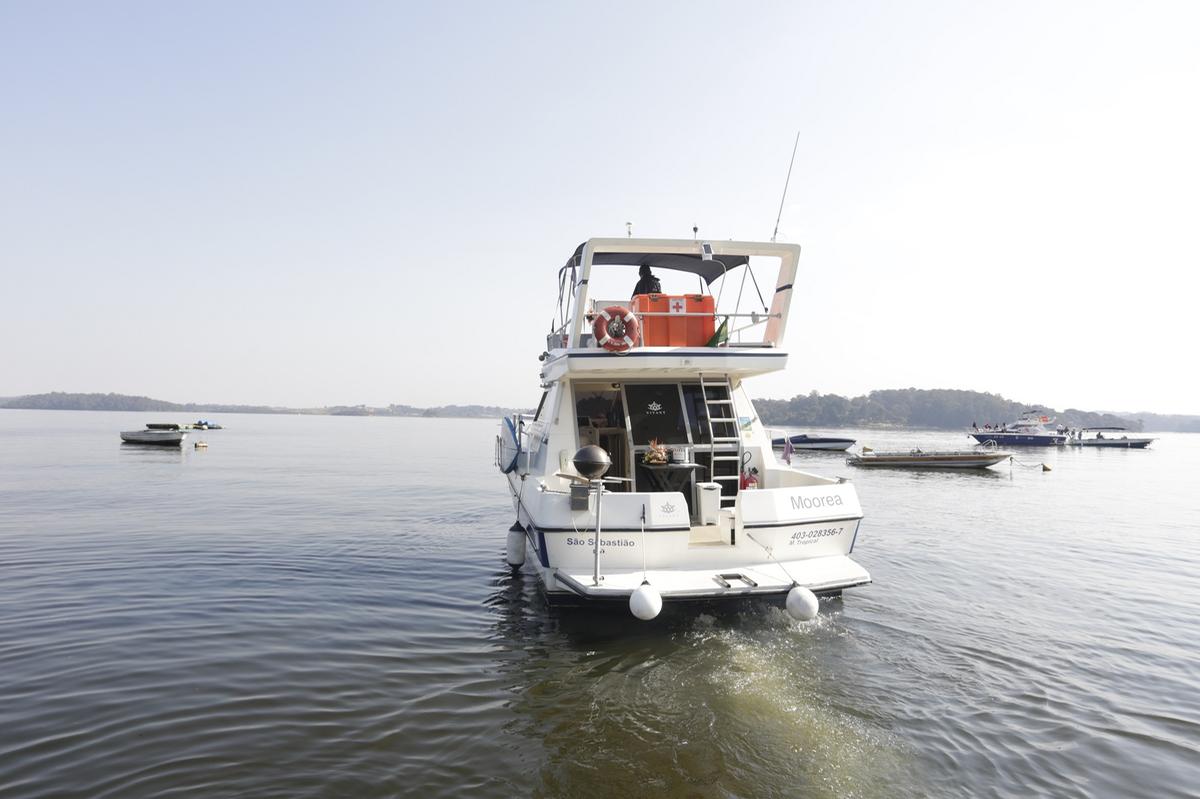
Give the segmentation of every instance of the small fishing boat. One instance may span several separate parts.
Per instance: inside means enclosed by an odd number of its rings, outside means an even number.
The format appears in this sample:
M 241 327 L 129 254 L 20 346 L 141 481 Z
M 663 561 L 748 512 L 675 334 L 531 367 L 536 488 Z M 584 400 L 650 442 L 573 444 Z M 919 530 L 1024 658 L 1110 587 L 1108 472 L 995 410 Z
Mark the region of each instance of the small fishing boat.
M 119 434 L 124 443 L 179 447 L 188 435 L 178 424 L 155 423 L 146 425 L 147 429 L 135 431 L 124 431 Z
M 1071 446 L 1140 449 L 1144 449 L 1156 439 L 1151 437 L 1131 437 L 1126 434 L 1120 435 L 1114 435 L 1118 433 L 1126 433 L 1128 429 L 1121 427 L 1094 427 L 1077 429 L 1071 432 L 1068 442 Z
M 201 419 L 189 426 L 194 429 L 205 430 L 216 430 L 223 429 L 222 425 L 215 422 L 203 419 Z
M 1027 410 L 1016 421 L 992 428 L 985 426 L 984 430 L 974 426 L 968 434 L 982 444 L 992 444 L 996 446 L 1055 446 L 1065 444 L 1068 436 L 1060 429 L 1049 427 L 1055 423 L 1054 418 L 1039 410 Z
M 853 454 L 846 459 L 849 465 L 865 467 L 961 469 L 987 468 L 1012 457 L 1012 453 L 995 449 L 972 451 L 926 451 L 916 448 L 906 451 L 883 451 L 877 452 L 864 447 L 860 454 Z
M 786 441 L 790 440 L 793 449 L 802 450 L 845 451 L 856 443 L 856 439 L 833 437 L 811 436 L 807 434 L 795 434 L 788 437 L 776 437 L 772 438 L 772 444 L 775 449 L 781 449 L 785 447 Z

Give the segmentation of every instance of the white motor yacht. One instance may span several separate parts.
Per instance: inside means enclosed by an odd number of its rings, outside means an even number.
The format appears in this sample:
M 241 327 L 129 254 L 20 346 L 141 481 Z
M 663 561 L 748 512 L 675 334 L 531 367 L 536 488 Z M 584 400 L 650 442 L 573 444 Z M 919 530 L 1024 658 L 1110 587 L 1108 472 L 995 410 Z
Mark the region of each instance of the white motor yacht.
M 504 418 L 496 443 L 496 461 L 511 490 L 517 520 L 509 534 L 508 560 L 515 568 L 530 558 L 551 603 L 578 604 L 622 602 L 640 619 L 654 618 L 664 601 L 729 599 L 776 594 L 796 618 L 811 618 L 818 610 L 817 598 L 871 582 L 868 572 L 850 557 L 863 514 L 854 487 L 844 480 L 811 474 L 781 463 L 743 385 L 748 378 L 784 369 L 789 358 L 782 348 L 801 248 L 791 244 L 625 238 L 590 240 L 580 246 L 559 272 L 559 309 L 540 365 L 543 394 L 534 414 Z M 593 299 L 589 292 L 596 266 L 627 269 L 632 286 L 639 267 L 688 273 L 699 288 L 695 294 L 641 294 L 622 300 Z
M 1031 409 L 1021 414 L 1017 421 L 993 427 L 989 425 L 982 430 L 975 425 L 968 435 L 974 438 L 981 444 L 996 446 L 1057 446 L 1067 443 L 1067 435 L 1061 427 L 1055 426 L 1055 419 L 1042 410 Z

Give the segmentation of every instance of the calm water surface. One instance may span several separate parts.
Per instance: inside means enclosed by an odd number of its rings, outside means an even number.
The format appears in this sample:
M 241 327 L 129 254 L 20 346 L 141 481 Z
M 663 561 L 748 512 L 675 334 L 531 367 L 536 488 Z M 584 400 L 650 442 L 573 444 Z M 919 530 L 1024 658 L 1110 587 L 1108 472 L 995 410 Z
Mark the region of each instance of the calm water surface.
M 229 415 L 226 430 L 192 433 L 211 447 L 173 452 L 120 445 L 116 432 L 171 417 L 115 413 L 0 411 L 0 797 L 517 795 L 587 797 L 1194 796 L 1200 783 L 1200 470 L 1200 436 L 1164 435 L 1148 452 L 1034 449 L 1017 456 L 1026 463 L 978 474 L 855 471 L 837 455 L 801 454 L 796 463 L 823 474 L 854 476 L 866 513 L 855 554 L 876 582 L 825 602 L 818 621 L 802 626 L 768 603 L 720 611 L 670 608 L 649 625 L 620 614 L 546 609 L 532 574 L 510 575 L 503 562 L 504 534 L 513 517 L 504 484 L 492 467 L 492 421 Z M 967 447 L 963 434 L 852 432 L 877 447 Z

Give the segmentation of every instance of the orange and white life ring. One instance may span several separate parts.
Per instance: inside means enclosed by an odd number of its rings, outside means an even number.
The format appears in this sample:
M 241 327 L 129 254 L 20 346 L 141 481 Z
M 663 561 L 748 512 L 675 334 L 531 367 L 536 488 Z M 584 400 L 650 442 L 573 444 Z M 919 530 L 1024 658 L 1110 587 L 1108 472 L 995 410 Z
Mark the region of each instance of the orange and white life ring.
M 598 345 L 611 352 L 618 353 L 626 352 L 638 344 L 640 324 L 635 314 L 625 307 L 613 305 L 608 307 L 597 313 L 592 328 Z

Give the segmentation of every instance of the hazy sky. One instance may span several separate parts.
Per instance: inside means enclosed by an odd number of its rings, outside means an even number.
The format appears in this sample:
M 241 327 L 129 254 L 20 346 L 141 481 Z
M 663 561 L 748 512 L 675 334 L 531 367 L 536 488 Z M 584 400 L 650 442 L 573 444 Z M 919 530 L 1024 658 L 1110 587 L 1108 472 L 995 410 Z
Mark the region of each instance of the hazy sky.
M 1196 367 L 1200 199 L 1200 3 L 1005 2 L 983 3 L 310 3 L 0 2 L 0 397 L 55 390 L 144 394 L 168 400 L 291 405 L 468 403 L 518 405 L 536 403 L 538 362 L 556 300 L 555 270 L 589 236 L 620 236 L 631 219 L 638 235 L 690 238 L 693 223 L 709 238 L 769 239 L 796 130 L 801 138 L 780 237 L 804 246 L 786 372 L 751 384 L 760 398 L 903 387 L 975 389 L 1058 407 L 1200 413 Z

